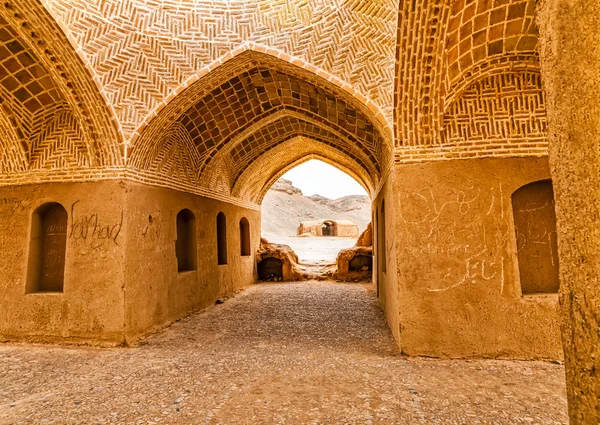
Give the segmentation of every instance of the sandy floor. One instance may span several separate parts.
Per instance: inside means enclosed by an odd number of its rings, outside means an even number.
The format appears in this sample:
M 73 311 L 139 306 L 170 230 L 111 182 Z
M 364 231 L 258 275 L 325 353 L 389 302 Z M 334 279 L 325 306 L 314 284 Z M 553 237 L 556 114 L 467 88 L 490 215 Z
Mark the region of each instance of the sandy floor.
M 318 282 L 256 285 L 235 298 L 176 324 L 138 348 L 106 349 L 0 345 L 0 424 L 385 424 L 497 424 L 567 424 L 563 366 L 539 362 L 437 360 L 405 357 L 397 354 L 394 343 L 369 286 Z
M 300 263 L 307 264 L 316 264 L 320 265 L 327 264 L 335 264 L 337 255 L 341 249 L 345 249 L 354 246 L 356 242 L 356 238 L 326 237 L 299 237 L 287 236 L 265 233 L 263 237 L 274 243 L 289 245 L 295 251 L 299 258 Z

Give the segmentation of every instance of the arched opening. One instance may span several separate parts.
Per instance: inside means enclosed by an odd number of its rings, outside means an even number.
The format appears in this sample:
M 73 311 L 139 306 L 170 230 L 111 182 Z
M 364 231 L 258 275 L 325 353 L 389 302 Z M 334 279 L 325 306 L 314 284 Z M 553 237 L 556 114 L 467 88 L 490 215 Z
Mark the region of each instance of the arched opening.
M 381 252 L 381 243 L 380 241 L 381 237 L 380 233 L 379 212 L 376 206 L 375 208 L 374 221 L 373 226 L 375 238 L 374 239 L 374 246 L 377 248 L 374 250 L 375 254 L 375 259 L 379 265 L 379 259 L 381 255 L 380 250 Z M 376 291 L 377 298 L 380 294 L 381 268 L 378 264 L 377 268 Z
M 559 292 L 559 273 L 555 207 L 552 180 L 543 180 L 527 184 L 516 190 L 512 196 L 512 202 L 519 271 L 522 294 L 551 293 Z
M 226 221 L 226 217 L 224 213 L 220 212 L 217 216 L 217 241 L 218 263 L 220 265 L 225 265 L 228 263 L 227 252 L 227 238 Z
M 196 254 L 197 250 L 196 245 L 196 234 L 195 215 L 188 209 L 183 209 L 177 214 L 176 221 L 177 235 L 176 244 L 176 255 L 178 267 L 178 272 L 182 272 L 196 270 Z
M 249 49 L 224 60 L 214 71 L 204 74 L 158 110 L 156 116 L 133 137 L 128 151 L 130 166 L 150 181 L 167 179 L 172 187 L 196 188 L 203 193 L 218 194 L 217 200 L 231 197 L 234 204 L 263 205 L 263 230 L 275 221 L 264 222 L 264 198 L 267 191 L 287 172 L 312 160 L 319 160 L 335 166 L 351 177 L 366 196 L 366 209 L 370 209 L 370 199 L 380 187 L 383 176 L 387 176 L 393 161 L 392 130 L 379 107 L 330 78 L 277 56 Z M 344 242 L 329 251 L 332 263 L 341 248 L 354 245 L 349 240 L 357 237 L 366 226 L 358 226 L 352 218 L 346 219 L 317 214 L 316 223 L 310 225 L 318 235 L 323 235 L 323 223 L 328 239 L 345 238 Z M 297 237 L 298 218 L 288 236 Z M 221 249 L 219 264 L 228 263 Z M 331 183 L 322 178 L 321 187 Z M 283 231 L 280 225 L 275 231 Z
M 247 218 L 243 217 L 240 221 L 240 240 L 241 256 L 251 256 L 250 230 L 250 225 Z
M 356 244 L 359 236 L 367 227 L 371 219 L 371 200 L 364 188 L 355 178 L 339 168 L 320 160 L 312 158 L 286 170 L 285 174 L 275 174 L 279 177 L 265 194 L 262 204 L 262 237 L 271 242 L 290 246 L 298 256 L 301 265 L 316 265 L 323 266 L 336 264 L 339 252 L 353 248 Z
M 248 216 L 256 238 L 263 190 L 280 177 L 279 172 L 310 155 L 318 155 L 352 173 L 374 198 L 385 191 L 388 206 L 378 198 L 374 221 L 382 308 L 406 354 L 558 359 L 556 310 L 563 311 L 568 375 L 577 385 L 569 385 L 569 400 L 581 422 L 596 423 L 594 410 L 594 360 L 599 358 L 596 327 L 598 283 L 596 219 L 597 164 L 594 133 L 600 132 L 591 122 L 599 109 L 594 98 L 600 55 L 585 43 L 596 44 L 592 8 L 580 1 L 577 8 L 565 2 L 508 1 L 400 2 L 293 2 L 219 2 L 182 2 L 170 10 L 157 1 L 141 0 L 131 7 L 106 7 L 106 2 L 83 0 L 21 0 L 0 6 L 4 53 L 0 130 L 10 141 L 8 150 L 0 148 L 0 168 L 8 184 L 18 184 L 19 199 L 2 199 L 7 236 L 3 263 L 26 258 L 22 252 L 10 252 L 28 245 L 28 236 L 18 234 L 30 203 L 56 192 L 87 209 L 69 210 L 73 227 L 85 222 L 94 236 L 116 222 L 124 204 L 127 222 L 119 241 L 72 241 L 69 252 L 71 280 L 88 272 L 91 285 L 77 284 L 75 297 L 38 310 L 4 296 L 0 324 L 15 322 L 27 333 L 24 322 L 48 322 L 49 334 L 78 337 L 133 338 L 196 309 L 212 295 L 227 296 L 255 279 L 255 263 L 233 256 L 229 268 L 214 269 L 214 216 L 223 209 L 235 221 Z M 57 290 L 51 266 L 62 265 L 60 289 L 64 288 L 66 244 L 61 223 L 49 224 L 43 210 L 31 235 L 27 291 Z M 178 288 L 165 282 L 171 277 L 156 272 L 163 258 L 172 267 L 172 220 L 175 206 L 194 197 L 211 198 L 193 201 L 206 207 L 206 220 L 177 219 L 176 254 L 180 272 L 197 267 L 194 223 L 199 226 L 197 240 L 208 247 L 210 262 L 201 267 L 210 279 L 180 279 Z M 548 177 L 550 169 L 560 190 L 561 250 L 567 285 L 561 310 L 552 305 L 557 296 L 522 300 L 510 291 L 520 283 L 523 295 L 558 291 L 555 218 L 550 206 L 552 186 L 515 188 Z M 333 241 L 343 221 L 320 214 L 305 226 L 304 241 L 313 237 L 312 228 Z M 226 222 L 224 218 L 216 233 L 219 264 L 228 264 Z M 146 209 L 167 216 L 168 239 L 158 237 L 164 221 L 146 222 Z M 240 222 L 240 255 L 250 255 L 249 230 Z M 207 27 L 227 28 L 201 37 L 177 37 Z M 354 256 L 348 263 L 351 270 L 368 267 L 368 256 Z M 5 280 L 7 288 L 24 277 L 19 264 Z M 255 32 L 246 28 L 273 17 L 273 25 Z M 546 87 L 542 87 L 539 59 L 551 61 L 543 66 Z M 47 241 L 65 245 L 61 250 L 46 250 Z M 105 45 L 108 33 L 112 45 L 97 56 L 98 45 Z M 85 295 L 100 301 L 96 312 Z M 268 58 L 247 49 L 271 51 Z M 101 311 L 111 303 L 118 314 Z M 397 131 L 394 138 L 385 134 L 391 125 Z M 29 185 L 38 193 L 25 198 Z M 87 13 L 69 13 L 69 6 Z M 33 305 L 41 297 L 27 296 Z M 552 161 L 547 167 L 548 144 Z M 47 231 L 53 224 L 60 232 Z
M 63 292 L 64 286 L 65 257 L 66 251 L 68 213 L 60 203 L 46 203 L 36 209 L 32 216 L 31 232 L 26 289 L 26 293 L 47 292 Z
M 246 51 L 226 61 L 214 72 L 210 72 L 191 85 L 178 96 L 161 109 L 157 116 L 131 142 L 130 165 L 151 180 L 155 174 L 166 174 L 172 176 L 173 184 L 178 186 L 195 185 L 232 194 L 259 203 L 264 186 L 269 187 L 278 179 L 274 175 L 297 160 L 315 153 L 357 174 L 362 184 L 371 191 L 376 188 L 382 175 L 390 168 L 392 159 L 391 130 L 381 112 L 373 105 L 367 105 L 361 97 L 353 95 L 331 81 L 286 61 L 261 52 Z M 173 162 L 161 160 L 174 150 L 184 152 L 179 161 L 182 165 L 174 167 Z M 243 118 L 239 111 L 245 111 Z

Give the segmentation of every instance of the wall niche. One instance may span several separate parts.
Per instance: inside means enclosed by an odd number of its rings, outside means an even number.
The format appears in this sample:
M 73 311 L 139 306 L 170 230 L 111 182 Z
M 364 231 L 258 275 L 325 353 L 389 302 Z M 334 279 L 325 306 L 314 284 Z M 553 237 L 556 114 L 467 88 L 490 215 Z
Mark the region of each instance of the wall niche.
M 513 193 L 512 198 L 513 213 L 516 236 L 518 261 L 522 294 L 557 293 L 559 288 L 559 278 L 556 225 L 556 220 L 553 189 L 551 180 L 542 180 L 525 185 Z
M 53 292 L 63 292 L 66 247 L 67 241 L 67 228 L 68 214 L 64 207 L 57 203 L 47 203 L 37 208 L 33 214 L 29 252 L 26 293 Z

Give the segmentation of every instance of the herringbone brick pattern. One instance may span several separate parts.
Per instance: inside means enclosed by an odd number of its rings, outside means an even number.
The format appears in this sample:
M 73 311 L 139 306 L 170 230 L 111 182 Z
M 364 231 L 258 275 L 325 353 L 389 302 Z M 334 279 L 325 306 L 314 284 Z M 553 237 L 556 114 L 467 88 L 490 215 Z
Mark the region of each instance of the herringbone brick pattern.
M 21 0 L 15 3 L 3 2 L 0 6 L 0 126 L 4 135 L 0 155 L 0 170 L 4 182 L 16 181 L 25 182 L 47 177 L 49 172 L 63 170 L 62 178 L 71 177 L 64 170 L 73 170 L 73 179 L 79 174 L 78 168 L 86 168 L 83 174 L 95 173 L 100 168 L 122 164 L 122 157 L 119 147 L 121 140 L 117 128 L 111 121 L 111 115 L 81 61 L 52 18 L 36 0 Z
M 159 112 L 132 142 L 130 152 L 130 165 L 148 176 L 169 175 L 166 168 L 159 168 L 174 152 L 174 145 L 194 150 L 193 154 L 186 154 L 172 164 L 180 164 L 186 155 L 195 160 L 175 167 L 179 169 L 177 176 L 171 175 L 174 180 L 189 183 L 197 182 L 204 187 L 229 194 L 245 169 L 275 148 L 289 140 L 302 136 L 313 141 L 310 145 L 316 155 L 320 148 L 328 146 L 337 149 L 343 166 L 353 169 L 354 174 L 370 175 L 372 185 L 379 181 L 382 170 L 389 168 L 391 157 L 391 144 L 388 133 L 381 134 L 386 129 L 370 109 L 340 87 L 316 75 L 269 55 L 248 51 L 223 64 L 192 84 Z M 311 153 L 302 148 L 303 155 Z
M 22 0 L 0 4 L 0 132 L 0 176 L 3 184 L 107 178 L 125 178 L 210 196 L 244 205 L 261 202 L 264 186 L 289 166 L 317 156 L 351 173 L 375 194 L 392 161 L 410 162 L 492 156 L 503 157 L 547 154 L 546 110 L 540 75 L 534 0 L 436 0 L 411 2 L 388 0 L 210 0 L 102 0 Z
M 172 177 L 173 179 L 191 184 L 197 184 L 199 175 L 200 157 L 196 149 L 192 139 L 186 129 L 180 123 L 171 127 L 153 147 L 149 155 L 144 160 L 144 168 L 154 170 L 156 173 Z
M 30 151 L 30 169 L 71 169 L 90 166 L 92 159 L 83 135 L 81 126 L 69 108 L 60 105 L 46 111 L 44 122 L 35 138 L 31 138 Z
M 43 0 L 44 5 L 63 27 L 94 72 L 104 94 L 117 113 L 117 117 L 128 139 L 159 103 L 173 93 L 202 68 L 242 44 L 249 41 L 275 48 L 292 56 L 298 57 L 341 78 L 385 110 L 391 113 L 393 84 L 393 58 L 397 2 L 390 0 L 353 0 L 323 1 L 313 0 L 201 1 L 175 0 L 161 2 L 142 0 L 109 0 L 92 2 L 88 0 Z
M 395 91 L 396 160 L 451 159 L 485 155 L 506 156 L 540 155 L 545 149 L 546 130 L 545 119 L 546 113 L 539 70 L 538 34 L 535 22 L 535 0 L 458 0 L 450 3 L 438 0 L 431 2 L 404 2 L 399 12 L 397 59 L 397 83 Z
M 463 92 L 462 96 L 451 105 L 444 116 L 444 125 L 441 135 L 443 144 L 467 141 L 496 141 L 501 140 L 505 142 L 520 141 L 532 139 L 543 140 L 547 133 L 546 114 L 544 95 L 541 85 L 541 77 L 539 73 L 506 73 L 491 76 L 479 81 Z

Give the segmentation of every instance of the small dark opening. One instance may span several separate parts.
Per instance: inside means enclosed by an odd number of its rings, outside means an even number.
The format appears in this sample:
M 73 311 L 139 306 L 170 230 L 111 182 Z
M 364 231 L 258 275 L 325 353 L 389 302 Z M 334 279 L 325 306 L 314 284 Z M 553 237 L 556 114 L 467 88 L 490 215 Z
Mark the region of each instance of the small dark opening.
M 265 281 L 279 279 L 283 277 L 283 264 L 282 260 L 275 258 L 270 257 L 262 260 L 258 265 L 258 271 L 259 279 Z
M 383 273 L 387 273 L 387 268 L 386 245 L 386 225 L 385 204 L 385 200 L 383 200 L 381 207 L 381 213 L 380 232 L 380 237 L 381 245 L 380 247 L 381 269 Z
M 327 222 L 325 222 L 322 227 L 322 235 L 325 236 L 332 236 L 332 228 L 331 223 Z
M 373 261 L 371 256 L 363 255 L 357 255 L 349 262 L 349 271 L 372 271 L 372 265 Z
M 227 244 L 226 221 L 226 217 L 224 213 L 220 212 L 217 216 L 217 237 L 218 259 L 218 265 L 227 265 Z

